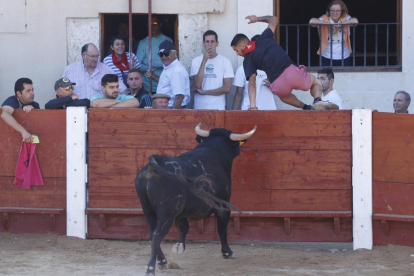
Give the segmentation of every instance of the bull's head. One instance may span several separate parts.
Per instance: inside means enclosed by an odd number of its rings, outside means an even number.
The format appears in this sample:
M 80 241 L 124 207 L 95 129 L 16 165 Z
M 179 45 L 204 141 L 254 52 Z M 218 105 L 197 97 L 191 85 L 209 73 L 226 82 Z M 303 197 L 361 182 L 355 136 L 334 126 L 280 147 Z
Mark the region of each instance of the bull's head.
M 229 133 L 229 139 L 236 142 L 239 142 L 239 145 L 241 145 L 256 131 L 257 127 L 258 126 L 254 126 L 254 128 L 250 131 L 246 133 L 242 134 L 236 134 L 226 129 L 213 129 L 216 130 L 223 132 L 225 131 Z M 211 131 L 203 130 L 200 128 L 201 124 L 200 122 L 196 127 L 195 130 L 198 136 L 205 138 L 209 137 Z

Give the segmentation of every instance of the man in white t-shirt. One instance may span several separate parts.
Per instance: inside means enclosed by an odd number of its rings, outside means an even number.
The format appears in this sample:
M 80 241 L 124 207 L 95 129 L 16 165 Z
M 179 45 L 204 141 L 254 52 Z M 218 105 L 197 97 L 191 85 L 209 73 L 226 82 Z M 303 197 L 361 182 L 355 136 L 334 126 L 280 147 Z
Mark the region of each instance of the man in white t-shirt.
M 322 101 L 328 101 L 337 105 L 338 105 L 339 109 L 343 109 L 343 103 L 339 95 L 336 90 L 333 89 L 334 79 L 334 74 L 331 68 L 324 68 L 320 70 L 319 69 L 317 77 L 320 82 L 321 82 L 322 88 Z
M 225 110 L 226 102 L 225 94 L 228 94 L 231 90 L 231 80 L 234 76 L 233 68 L 229 59 L 217 53 L 216 49 L 218 46 L 218 36 L 214 31 L 208 30 L 203 35 L 203 46 L 205 50 L 205 53 L 193 59 L 191 69 L 190 75 L 194 80 L 195 91 L 194 104 L 194 109 L 212 109 Z
M 256 95 L 256 104 L 259 110 L 277 110 L 276 105 L 274 100 L 274 96 L 270 89 L 266 85 L 265 80 L 267 80 L 267 76 L 265 72 L 261 70 L 257 70 L 256 83 L 256 91 L 258 91 Z M 249 83 L 246 79 L 243 65 L 237 69 L 233 83 L 234 86 L 236 86 L 236 93 L 233 100 L 233 110 L 248 110 L 250 106 L 248 91 L 248 83 Z

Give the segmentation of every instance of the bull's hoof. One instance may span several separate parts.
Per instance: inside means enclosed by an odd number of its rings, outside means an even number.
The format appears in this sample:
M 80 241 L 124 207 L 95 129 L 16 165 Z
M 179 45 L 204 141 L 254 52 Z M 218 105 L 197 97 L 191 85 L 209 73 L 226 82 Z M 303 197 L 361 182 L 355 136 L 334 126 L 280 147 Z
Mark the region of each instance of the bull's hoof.
M 145 267 L 146 271 L 146 276 L 155 276 L 155 274 L 154 267 L 150 266 L 149 267 L 147 266 Z
M 178 254 L 182 254 L 184 251 L 185 250 L 184 245 L 183 243 L 177 243 L 173 246 L 172 251 L 172 252 Z
M 222 255 L 224 259 L 235 259 L 236 257 L 234 253 L 233 252 L 231 253 L 223 253 Z
M 164 260 L 163 260 L 159 262 L 158 263 L 157 265 L 159 270 L 167 270 L 168 266 L 168 264 L 165 258 Z

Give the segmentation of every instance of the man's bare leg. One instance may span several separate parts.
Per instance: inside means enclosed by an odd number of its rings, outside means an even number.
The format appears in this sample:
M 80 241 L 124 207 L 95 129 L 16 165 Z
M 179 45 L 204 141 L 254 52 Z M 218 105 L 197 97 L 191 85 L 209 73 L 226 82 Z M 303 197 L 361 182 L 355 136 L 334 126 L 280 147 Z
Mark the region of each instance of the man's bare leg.
M 313 75 L 311 75 L 312 85 L 310 91 L 311 94 L 314 99 L 319 98 L 317 97 L 322 98 L 322 86 L 315 76 Z
M 324 101 L 321 100 L 322 96 L 322 86 L 315 76 L 311 75 L 312 85 L 310 91 L 310 92 L 314 99 L 313 108 L 316 110 L 336 110 L 340 108 L 336 105 L 336 104 Z
M 288 96 L 279 96 L 280 100 L 286 104 L 302 109 L 303 109 L 305 104 L 301 101 L 293 94 L 289 94 Z

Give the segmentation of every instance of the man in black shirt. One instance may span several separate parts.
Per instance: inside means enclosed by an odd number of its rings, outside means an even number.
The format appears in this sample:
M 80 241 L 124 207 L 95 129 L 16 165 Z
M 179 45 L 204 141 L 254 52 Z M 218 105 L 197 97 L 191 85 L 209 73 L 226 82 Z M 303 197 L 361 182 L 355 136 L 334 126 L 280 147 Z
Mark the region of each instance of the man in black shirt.
M 145 90 L 142 84 L 143 82 L 143 74 L 140 68 L 134 68 L 130 70 L 129 71 L 127 75 L 127 82 L 130 88 L 128 90 L 128 95 L 134 96 L 139 102 L 139 108 L 151 107 L 151 96 L 148 91 Z
M 337 105 L 327 102 L 321 101 L 322 91 L 322 87 L 319 81 L 315 76 L 308 74 L 304 66 L 297 67 L 292 61 L 286 53 L 274 39 L 274 33 L 279 20 L 274 16 L 257 17 L 253 15 L 245 17 L 251 21 L 247 23 L 265 22 L 269 23 L 268 28 L 258 37 L 256 41 L 251 41 L 243 34 L 237 34 L 232 40 L 231 45 L 238 55 L 243 56 L 244 60 L 243 64 L 245 72 L 246 78 L 249 82 L 248 88 L 249 92 L 250 106 L 249 110 L 257 110 L 256 103 L 256 80 L 257 70 L 262 70 L 266 72 L 270 83 L 270 88 L 274 94 L 278 96 L 285 103 L 299 108 L 308 109 L 338 109 Z M 305 104 L 290 92 L 295 89 L 306 91 L 310 89 L 310 93 L 314 98 L 313 106 Z
M 88 109 L 90 106 L 90 99 L 79 99 L 79 96 L 73 92 L 73 85 L 77 84 L 72 82 L 67 78 L 61 78 L 56 81 L 54 87 L 56 94 L 56 99 L 50 100 L 45 106 L 46 109 L 64 109 L 70 106 L 86 106 Z
M 16 81 L 15 86 L 15 95 L 8 98 L 3 102 L 2 107 L 2 112 L 1 116 L 4 121 L 7 124 L 17 131 L 21 133 L 24 142 L 28 143 L 32 143 L 32 135 L 22 126 L 18 123 L 12 115 L 15 109 L 21 108 L 24 112 L 29 113 L 33 109 L 40 109 L 39 104 L 33 101 L 34 99 L 34 92 L 33 83 L 30 79 L 26 78 L 21 78 Z

